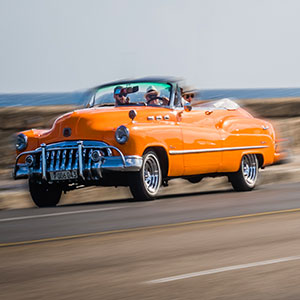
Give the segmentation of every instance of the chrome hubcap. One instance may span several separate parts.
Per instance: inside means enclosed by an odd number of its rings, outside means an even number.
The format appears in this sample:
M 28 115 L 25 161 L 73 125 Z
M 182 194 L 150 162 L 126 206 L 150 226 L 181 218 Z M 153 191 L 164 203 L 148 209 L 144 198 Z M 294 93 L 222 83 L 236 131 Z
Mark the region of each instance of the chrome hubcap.
M 242 166 L 243 176 L 245 180 L 249 186 L 253 186 L 256 182 L 258 174 L 258 162 L 256 156 L 257 155 L 251 154 L 247 155 L 245 155 L 242 160 Z
M 159 167 L 159 163 L 157 159 L 154 155 L 150 154 L 145 158 L 144 166 L 144 170 L 143 174 L 144 184 L 147 191 L 151 194 L 156 194 L 160 186 L 161 176 L 160 168 Z

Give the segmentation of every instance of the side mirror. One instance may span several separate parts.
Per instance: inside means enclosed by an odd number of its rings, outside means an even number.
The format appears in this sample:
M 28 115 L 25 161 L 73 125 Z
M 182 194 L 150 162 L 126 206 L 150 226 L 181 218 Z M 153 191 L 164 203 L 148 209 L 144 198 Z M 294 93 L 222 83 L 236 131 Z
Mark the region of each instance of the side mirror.
M 184 103 L 184 111 L 189 112 L 192 110 L 192 107 L 190 103 L 186 103 L 185 105 Z

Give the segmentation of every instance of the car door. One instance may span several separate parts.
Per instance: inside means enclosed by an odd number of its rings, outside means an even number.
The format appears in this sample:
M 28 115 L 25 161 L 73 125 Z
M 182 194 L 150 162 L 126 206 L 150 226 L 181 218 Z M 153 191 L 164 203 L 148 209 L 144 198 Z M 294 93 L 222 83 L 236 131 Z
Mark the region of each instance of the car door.
M 214 173 L 218 171 L 221 163 L 221 138 L 220 133 L 216 125 L 214 115 L 214 110 L 211 108 L 206 108 L 196 107 L 189 111 L 178 112 L 178 121 L 182 129 L 183 141 L 184 171 L 184 175 L 191 175 L 209 173 Z

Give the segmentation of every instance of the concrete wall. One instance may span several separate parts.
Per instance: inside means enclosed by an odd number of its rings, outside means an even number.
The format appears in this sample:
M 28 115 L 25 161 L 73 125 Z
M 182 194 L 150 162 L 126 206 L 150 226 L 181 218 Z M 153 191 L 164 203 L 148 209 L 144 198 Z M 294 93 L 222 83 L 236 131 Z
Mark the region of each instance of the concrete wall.
M 66 106 L 62 106 L 56 107 L 47 106 L 43 107 L 8 107 L 0 108 L 0 141 L 1 139 L 0 148 L 0 179 L 3 174 L 7 174 L 11 169 L 14 163 L 15 157 L 15 138 L 17 133 L 21 131 L 33 128 L 50 128 L 54 120 L 60 115 L 71 110 L 74 107 Z
M 51 127 L 54 120 L 60 115 L 73 109 L 71 106 L 58 106 L 54 107 L 48 106 L 43 107 L 10 107 L 0 108 L 0 136 L 1 140 L 0 149 L 1 153 L 0 160 L 0 178 L 4 175 L 6 175 L 11 172 L 15 157 L 14 145 L 15 141 L 15 134 L 20 131 L 33 128 L 47 128 Z M 298 130 L 300 123 L 300 98 L 287 98 L 285 99 L 264 99 L 246 100 L 240 101 L 240 106 L 241 105 L 256 116 L 259 117 L 268 119 L 272 121 L 282 137 L 290 138 L 292 148 L 297 149 L 300 144 L 300 130 Z

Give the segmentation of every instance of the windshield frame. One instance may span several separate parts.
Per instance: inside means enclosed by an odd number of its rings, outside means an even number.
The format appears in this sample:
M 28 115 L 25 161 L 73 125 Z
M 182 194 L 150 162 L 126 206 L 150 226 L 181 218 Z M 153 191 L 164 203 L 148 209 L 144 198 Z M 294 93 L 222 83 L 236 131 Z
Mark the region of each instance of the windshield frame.
M 87 108 L 96 107 L 98 106 L 95 104 L 97 92 L 101 89 L 102 89 L 118 85 L 134 85 L 138 85 L 141 83 L 157 84 L 162 85 L 162 84 L 167 85 L 169 85 L 170 89 L 169 94 L 170 94 L 169 101 L 169 105 L 162 105 L 158 106 L 154 105 L 151 105 L 151 107 L 158 107 L 171 108 L 173 107 L 174 97 L 174 93 L 176 85 L 174 82 L 172 82 L 165 80 L 157 80 L 150 78 L 142 78 L 144 79 L 136 80 L 130 80 L 114 82 L 109 83 L 98 86 L 92 89 L 92 95 L 86 105 Z M 128 104 L 124 105 L 125 106 L 145 106 L 141 103 L 145 103 L 141 101 L 139 105 L 139 103 L 132 103 L 132 105 Z M 121 106 L 112 105 L 106 105 L 108 106 L 119 107 Z

